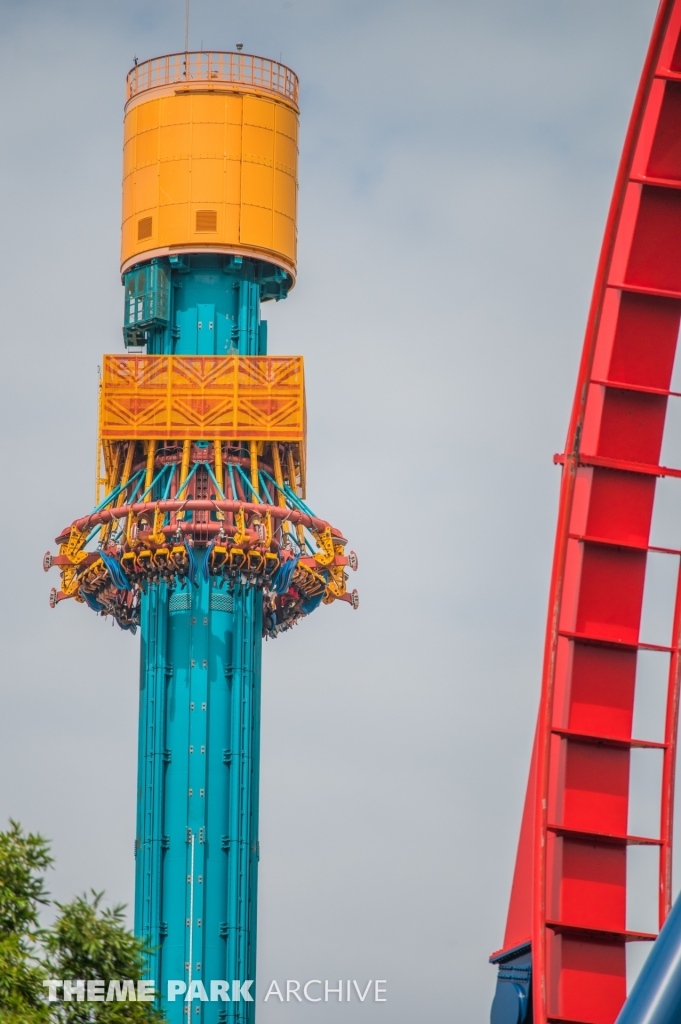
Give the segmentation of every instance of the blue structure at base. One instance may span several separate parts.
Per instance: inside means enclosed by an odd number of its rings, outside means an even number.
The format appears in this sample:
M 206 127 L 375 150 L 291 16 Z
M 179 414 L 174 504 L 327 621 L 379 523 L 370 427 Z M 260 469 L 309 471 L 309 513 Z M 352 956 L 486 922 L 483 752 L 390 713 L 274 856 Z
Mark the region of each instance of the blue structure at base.
M 526 943 L 499 955 L 491 957 L 489 962 L 498 965 L 497 983 L 490 1016 L 490 1024 L 529 1024 L 532 1019 L 532 994 L 531 990 L 532 968 L 531 943 Z
M 617 1019 L 616 1024 L 677 1024 L 681 1019 L 681 898 L 677 899 L 665 923 L 653 945 L 650 953 Z
M 247 994 L 254 997 L 256 951 L 262 595 L 255 587 L 235 585 L 230 591 L 224 582 L 201 572 L 206 548 L 194 548 L 197 567 L 194 582 L 171 590 L 165 582 L 151 583 L 142 597 L 140 706 L 135 931 L 152 945 L 149 974 L 161 994 L 164 1012 L 173 1024 L 188 1019 L 214 1024 L 220 1021 L 253 1022 L 255 1004 L 245 996 L 231 1001 L 166 1000 L 169 981 L 182 981 L 199 994 L 199 981 L 209 997 L 211 981 L 226 980 L 232 993 L 251 980 Z M 126 275 L 126 344 L 145 345 L 149 354 L 265 355 L 267 330 L 260 318 L 260 297 L 284 298 L 291 281 L 276 267 L 239 257 L 184 256 L 142 264 Z

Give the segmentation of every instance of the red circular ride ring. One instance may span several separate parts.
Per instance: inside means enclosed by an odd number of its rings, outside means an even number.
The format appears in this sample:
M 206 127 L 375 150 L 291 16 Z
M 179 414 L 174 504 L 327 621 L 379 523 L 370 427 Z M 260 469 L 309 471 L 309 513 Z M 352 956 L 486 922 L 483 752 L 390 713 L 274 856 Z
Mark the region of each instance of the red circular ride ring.
M 192 512 L 197 511 L 231 513 L 242 511 L 246 514 L 264 515 L 268 513 L 276 520 L 304 526 L 317 531 L 323 531 L 328 528 L 334 537 L 342 538 L 342 534 L 326 521 L 300 511 L 266 504 L 260 504 L 229 500 L 194 499 L 185 501 L 171 500 L 135 503 L 101 510 L 76 520 L 54 540 L 60 544 L 73 528 L 81 531 L 126 518 L 131 514 L 138 518 L 156 511 L 173 514 L 184 511 Z M 219 532 L 221 522 L 227 532 L 235 529 L 222 521 L 206 524 L 210 532 Z M 179 524 L 184 532 L 189 532 L 190 523 L 184 524 Z M 177 527 L 164 527 L 164 532 L 172 533 Z

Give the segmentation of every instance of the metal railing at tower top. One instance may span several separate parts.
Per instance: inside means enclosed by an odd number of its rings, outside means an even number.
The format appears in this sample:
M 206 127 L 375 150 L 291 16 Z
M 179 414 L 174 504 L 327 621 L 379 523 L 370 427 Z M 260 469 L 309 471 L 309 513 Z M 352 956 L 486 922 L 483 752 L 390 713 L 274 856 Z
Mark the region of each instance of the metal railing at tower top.
M 297 105 L 299 87 L 298 78 L 292 70 L 281 63 L 253 55 L 231 52 L 216 52 L 205 51 L 171 54 L 151 59 L 134 66 L 127 75 L 127 101 L 147 90 L 168 85 L 196 82 L 224 82 L 270 92 L 288 99 Z

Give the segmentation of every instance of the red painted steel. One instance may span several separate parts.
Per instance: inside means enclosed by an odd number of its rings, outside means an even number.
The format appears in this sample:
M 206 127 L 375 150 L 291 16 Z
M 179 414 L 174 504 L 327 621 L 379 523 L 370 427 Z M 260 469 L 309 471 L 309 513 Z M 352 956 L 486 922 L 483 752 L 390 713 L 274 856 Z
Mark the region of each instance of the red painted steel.
M 568 1021 L 578 1024 L 613 1024 L 626 996 L 625 943 L 653 938 L 626 927 L 627 847 L 643 843 L 660 850 L 659 919 L 662 924 L 670 908 L 673 791 L 678 722 L 681 626 L 681 576 L 678 586 L 669 645 L 641 644 L 640 625 L 648 552 L 653 549 L 679 561 L 679 551 L 650 547 L 649 538 L 657 476 L 681 477 L 681 470 L 659 465 L 681 314 L 681 0 L 661 0 L 620 163 L 597 272 L 565 452 L 555 460 L 564 463 L 550 595 L 540 705 L 503 950 L 532 942 L 534 1024 Z M 638 654 L 643 648 L 670 662 L 664 743 L 631 738 Z M 663 758 L 660 835 L 631 836 L 628 829 L 630 759 L 633 746 L 660 750 Z

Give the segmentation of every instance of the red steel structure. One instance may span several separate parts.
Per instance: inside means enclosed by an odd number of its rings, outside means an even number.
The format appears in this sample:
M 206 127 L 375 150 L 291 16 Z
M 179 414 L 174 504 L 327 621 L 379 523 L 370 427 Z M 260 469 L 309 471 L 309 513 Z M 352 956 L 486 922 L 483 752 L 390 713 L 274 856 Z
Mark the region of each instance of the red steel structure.
M 626 942 L 654 940 L 655 935 L 627 930 L 627 848 L 636 843 L 659 849 L 659 926 L 670 910 L 674 778 L 678 721 L 681 638 L 681 575 L 677 585 L 672 634 L 664 647 L 641 642 L 640 627 L 648 553 L 655 550 L 679 562 L 680 551 L 650 546 L 650 530 L 657 479 L 681 476 L 681 469 L 659 465 L 669 398 L 680 394 L 669 391 L 681 319 L 681 0 L 661 0 L 620 163 L 597 271 L 565 451 L 555 459 L 563 465 L 556 541 L 550 591 L 540 705 L 503 949 L 490 959 L 500 965 L 492 1022 L 613 1024 L 626 997 Z M 631 736 L 639 652 L 654 650 L 669 663 L 665 733 L 662 744 Z M 660 826 L 658 835 L 638 836 L 628 834 L 631 750 L 636 747 L 659 749 L 663 759 Z

